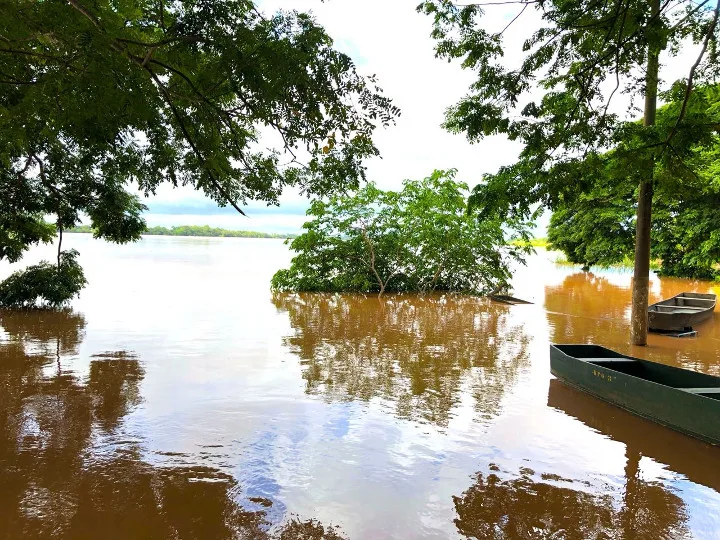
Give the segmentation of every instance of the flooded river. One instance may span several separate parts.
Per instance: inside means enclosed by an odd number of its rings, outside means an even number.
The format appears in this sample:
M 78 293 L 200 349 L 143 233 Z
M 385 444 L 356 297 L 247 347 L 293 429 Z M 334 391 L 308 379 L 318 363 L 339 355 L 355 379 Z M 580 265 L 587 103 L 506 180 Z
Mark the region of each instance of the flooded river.
M 697 338 L 650 337 L 648 348 L 629 348 L 630 274 L 625 272 L 586 273 L 553 264 L 551 255 L 541 251 L 515 274 L 515 295 L 535 303 L 510 306 L 470 297 L 448 295 L 365 297 L 360 295 L 270 294 L 269 281 L 273 271 L 288 264 L 291 255 L 280 240 L 147 237 L 136 245 L 116 246 L 92 240 L 88 235 L 66 235 L 65 246 L 79 249 L 89 284 L 70 311 L 58 313 L 0 311 L 0 538 L 474 538 L 643 539 L 720 538 L 720 449 L 683 436 L 563 386 L 549 375 L 548 343 L 593 342 L 639 356 L 720 376 L 720 314 L 700 327 Z M 651 301 L 686 290 L 708 292 L 711 283 L 653 279 Z M 53 255 L 49 246 L 32 251 L 23 264 Z M 15 267 L 2 265 L 0 278 Z

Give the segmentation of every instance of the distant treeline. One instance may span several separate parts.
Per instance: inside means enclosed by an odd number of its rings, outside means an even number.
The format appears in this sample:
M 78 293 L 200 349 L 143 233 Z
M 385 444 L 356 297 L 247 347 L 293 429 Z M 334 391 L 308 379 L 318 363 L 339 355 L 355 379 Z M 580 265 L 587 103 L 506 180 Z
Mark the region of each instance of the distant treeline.
M 252 231 L 232 230 L 211 227 L 207 225 L 199 226 L 184 225 L 182 226 L 174 226 L 170 228 L 160 226 L 148 227 L 143 235 L 178 236 L 211 237 L 230 237 L 253 238 L 293 238 L 298 235 L 288 234 L 283 234 L 265 233 Z M 67 230 L 66 232 L 75 233 L 93 233 L 92 227 L 88 225 L 82 225 Z

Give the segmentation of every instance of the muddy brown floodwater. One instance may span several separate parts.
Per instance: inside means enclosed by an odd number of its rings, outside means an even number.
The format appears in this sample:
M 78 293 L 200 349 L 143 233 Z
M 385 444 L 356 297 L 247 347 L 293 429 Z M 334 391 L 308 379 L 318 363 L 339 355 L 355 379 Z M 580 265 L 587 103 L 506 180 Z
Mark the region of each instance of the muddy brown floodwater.
M 0 538 L 474 538 L 637 539 L 720 538 L 720 449 L 683 436 L 566 387 L 549 375 L 548 343 L 595 343 L 651 359 L 720 376 L 720 316 L 698 328 L 698 337 L 681 339 L 651 335 L 647 348 L 629 347 L 630 275 L 626 272 L 587 273 L 553 264 L 551 255 L 540 251 L 515 276 L 515 295 L 535 303 L 510 307 L 480 298 L 446 295 L 367 297 L 359 295 L 271 294 L 268 285 L 273 271 L 287 264 L 291 255 L 279 240 L 148 237 L 134 246 L 112 246 L 81 235 L 66 235 L 65 246 L 78 248 L 90 284 L 68 312 L 0 311 Z M 709 291 L 712 283 L 653 278 L 652 301 L 683 291 Z M 52 246 L 31 251 L 25 263 L 52 256 Z M 0 266 L 0 278 L 15 267 Z

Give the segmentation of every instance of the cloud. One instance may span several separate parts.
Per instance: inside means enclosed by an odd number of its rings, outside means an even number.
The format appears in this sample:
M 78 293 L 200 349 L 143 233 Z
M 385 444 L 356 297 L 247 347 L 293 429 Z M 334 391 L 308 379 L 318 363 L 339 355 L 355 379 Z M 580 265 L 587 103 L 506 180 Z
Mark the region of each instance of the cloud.
M 173 188 L 169 185 L 162 185 L 158 188 L 157 195 L 142 199 L 148 207 L 148 211 L 143 215 L 149 226 L 206 225 L 235 230 L 249 230 L 270 233 L 286 233 L 297 234 L 302 231 L 302 225 L 306 220 L 306 212 L 309 207 L 309 201 L 298 193 L 289 191 L 280 196 L 280 206 L 268 206 L 265 202 L 253 201 L 242 207 L 247 216 L 242 216 L 231 206 L 221 207 L 213 200 L 188 186 Z

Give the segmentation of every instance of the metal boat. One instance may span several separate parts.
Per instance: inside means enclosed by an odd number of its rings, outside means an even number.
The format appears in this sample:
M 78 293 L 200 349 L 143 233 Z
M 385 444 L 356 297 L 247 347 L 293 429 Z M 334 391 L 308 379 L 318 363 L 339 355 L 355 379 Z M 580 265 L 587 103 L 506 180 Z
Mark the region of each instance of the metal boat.
M 684 331 L 691 330 L 698 324 L 712 317 L 716 302 L 716 295 L 699 293 L 684 292 L 671 298 L 653 304 L 648 307 L 648 325 L 650 330 L 669 331 Z

